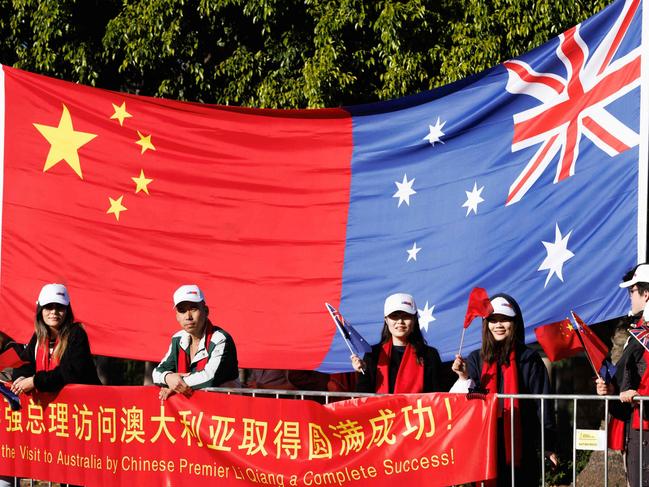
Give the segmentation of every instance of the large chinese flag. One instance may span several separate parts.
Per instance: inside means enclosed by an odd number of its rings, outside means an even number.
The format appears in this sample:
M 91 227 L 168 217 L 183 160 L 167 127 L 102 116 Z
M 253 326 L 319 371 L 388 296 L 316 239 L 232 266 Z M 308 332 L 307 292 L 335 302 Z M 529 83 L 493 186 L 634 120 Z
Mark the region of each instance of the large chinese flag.
M 240 364 L 250 367 L 284 367 L 288 361 L 300 369 L 318 367 L 335 331 L 323 303 L 325 299 L 339 301 L 349 190 L 351 141 L 350 118 L 340 110 L 309 112 L 217 108 L 114 93 L 59 81 L 4 67 L 5 124 L 1 284 L 2 328 L 19 341 L 27 341 L 32 332 L 35 301 L 42 283 L 63 282 L 69 287 L 74 312 L 88 327 L 93 353 L 156 360 L 164 354 L 171 335 L 179 329 L 173 310 L 172 293 L 180 283 L 198 283 L 205 293 L 211 320 L 228 330 L 239 345 Z

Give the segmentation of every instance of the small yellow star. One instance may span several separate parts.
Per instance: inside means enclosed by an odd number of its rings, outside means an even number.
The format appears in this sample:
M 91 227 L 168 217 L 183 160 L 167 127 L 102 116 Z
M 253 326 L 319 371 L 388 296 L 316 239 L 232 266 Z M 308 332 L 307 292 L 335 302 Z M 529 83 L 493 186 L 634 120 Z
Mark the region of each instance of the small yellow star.
M 130 118 L 133 116 L 126 111 L 126 103 L 124 102 L 119 106 L 112 104 L 114 110 L 114 114 L 109 119 L 117 119 L 122 127 L 125 118 Z
M 80 178 L 83 179 L 78 152 L 81 147 L 96 137 L 96 134 L 75 131 L 72 124 L 72 119 L 67 108 L 64 103 L 63 108 L 58 127 L 49 126 L 35 123 L 33 125 L 50 144 L 50 149 L 43 170 L 44 172 L 64 159 Z
M 141 146 L 141 154 L 145 154 L 144 153 L 147 149 L 156 150 L 154 146 L 151 141 L 151 135 L 144 136 L 143 134 L 138 131 L 137 132 L 140 139 L 140 140 L 136 141 L 135 143 Z
M 143 170 L 142 169 L 138 178 L 134 177 L 130 178 L 136 183 L 136 188 L 135 192 L 136 194 L 142 190 L 149 196 L 148 185 L 151 181 L 152 183 L 153 179 L 149 179 L 145 177 Z
M 120 212 L 128 210 L 122 205 L 123 195 L 116 199 L 116 200 L 109 197 L 110 207 L 106 213 L 109 214 L 114 214 L 117 221 L 119 221 Z

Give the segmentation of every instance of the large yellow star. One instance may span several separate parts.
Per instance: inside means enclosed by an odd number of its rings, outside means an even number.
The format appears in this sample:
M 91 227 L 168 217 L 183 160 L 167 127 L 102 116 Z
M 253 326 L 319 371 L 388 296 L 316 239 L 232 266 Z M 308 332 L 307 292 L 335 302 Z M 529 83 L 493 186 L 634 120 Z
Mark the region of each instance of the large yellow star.
M 117 119 L 122 127 L 125 118 L 130 118 L 133 116 L 126 111 L 126 103 L 124 102 L 119 106 L 112 104 L 114 110 L 114 114 L 109 119 Z
M 50 144 L 50 149 L 43 170 L 45 172 L 62 160 L 65 160 L 80 178 L 83 179 L 78 152 L 81 147 L 97 136 L 97 134 L 74 131 L 71 118 L 68 108 L 63 103 L 63 110 L 58 127 L 49 126 L 35 123 L 33 125 Z
M 123 195 L 116 199 L 116 200 L 109 197 L 110 207 L 106 213 L 109 214 L 114 214 L 117 221 L 119 221 L 120 212 L 128 210 L 122 205 Z
M 144 153 L 147 149 L 156 150 L 154 146 L 151 141 L 151 135 L 144 136 L 143 134 L 138 131 L 137 132 L 140 139 L 140 140 L 136 141 L 135 143 L 141 146 L 141 154 L 145 154 Z
M 130 178 L 136 183 L 136 188 L 135 193 L 137 194 L 140 190 L 144 191 L 148 196 L 149 194 L 147 185 L 153 181 L 153 179 L 147 179 L 144 174 L 142 168 L 139 177 L 134 177 Z

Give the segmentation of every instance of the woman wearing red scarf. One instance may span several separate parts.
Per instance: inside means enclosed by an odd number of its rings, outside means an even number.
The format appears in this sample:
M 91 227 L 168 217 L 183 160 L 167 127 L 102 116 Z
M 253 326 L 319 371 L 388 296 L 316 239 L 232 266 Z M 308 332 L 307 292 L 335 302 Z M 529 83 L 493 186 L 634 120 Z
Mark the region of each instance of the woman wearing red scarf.
M 37 301 L 35 321 L 35 332 L 22 355 L 27 364 L 14 370 L 12 390 L 15 394 L 29 393 L 35 390 L 39 392 L 57 392 L 67 384 L 73 383 L 82 384 L 100 384 L 92 357 L 87 335 L 81 324 L 75 321 L 67 290 L 63 284 L 47 284 L 42 288 Z
M 389 296 L 384 302 L 384 324 L 381 336 L 381 343 L 373 346 L 371 352 L 365 354 L 362 360 L 356 355 L 352 355 L 352 364 L 357 373 L 357 392 L 396 393 L 413 393 L 434 392 L 440 390 L 440 373 L 441 361 L 437 349 L 427 346 L 419 327 L 416 304 L 413 297 L 408 294 L 399 293 Z
M 505 294 L 497 294 L 490 300 L 494 311 L 483 322 L 481 349 L 471 353 L 466 360 L 458 355 L 452 367 L 460 380 L 469 381 L 469 387 L 489 393 L 516 394 L 549 394 L 551 389 L 547 371 L 538 353 L 524 345 L 524 323 L 519 305 L 513 298 Z M 511 486 L 512 439 L 511 434 L 511 407 L 514 411 L 514 436 L 513 445 L 516 485 L 527 486 L 540 485 L 540 400 L 517 400 L 503 399 L 499 401 L 498 432 L 498 477 L 496 486 Z M 546 401 L 544 426 L 546 430 L 545 438 L 546 446 L 553 445 L 554 428 L 550 401 Z M 557 464 L 556 454 L 545 451 L 552 464 Z

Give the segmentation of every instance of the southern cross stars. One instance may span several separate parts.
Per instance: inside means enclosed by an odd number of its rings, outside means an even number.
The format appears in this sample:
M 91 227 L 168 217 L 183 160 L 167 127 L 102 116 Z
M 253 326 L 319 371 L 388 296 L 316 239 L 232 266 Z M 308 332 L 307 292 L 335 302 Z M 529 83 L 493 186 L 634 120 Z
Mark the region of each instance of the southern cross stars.
M 446 122 L 440 122 L 440 118 L 438 117 L 435 125 L 429 125 L 429 134 L 422 139 L 427 140 L 433 147 L 435 143 L 438 142 L 443 144 L 444 143 L 440 138 L 445 135 L 442 129 Z
M 572 230 L 564 237 L 562 235 L 557 223 L 555 227 L 555 240 L 553 243 L 542 241 L 542 242 L 546 249 L 547 255 L 546 257 L 538 269 L 538 271 L 549 270 L 544 287 L 546 287 L 552 276 L 555 275 L 563 282 L 562 270 L 565 262 L 572 258 L 575 254 L 568 249 L 568 240 L 571 236 Z
M 399 208 L 404 201 L 409 207 L 410 201 L 410 196 L 416 194 L 416 191 L 412 188 L 415 178 L 409 181 L 406 174 L 404 174 L 402 183 L 395 181 L 395 185 L 397 186 L 398 190 L 394 193 L 393 198 L 399 198 L 398 206 Z
M 473 191 L 465 191 L 467 198 L 466 202 L 461 206 L 467 208 L 466 215 L 467 217 L 472 210 L 477 215 L 478 204 L 485 201 L 481 196 L 482 191 L 484 190 L 484 186 L 477 190 L 477 182 L 474 182 Z
M 415 241 L 412 248 L 411 249 L 407 249 L 408 256 L 407 263 L 411 260 L 417 261 L 417 256 L 418 252 L 422 249 L 419 246 L 418 248 Z
M 75 131 L 72 124 L 72 120 L 68 109 L 64 103 L 60 120 L 57 127 L 33 123 L 34 126 L 49 143 L 50 147 L 43 170 L 44 173 L 59 162 L 63 160 L 68 164 L 81 179 L 83 179 L 81 167 L 78 152 L 81 147 L 96 137 L 96 134 Z

